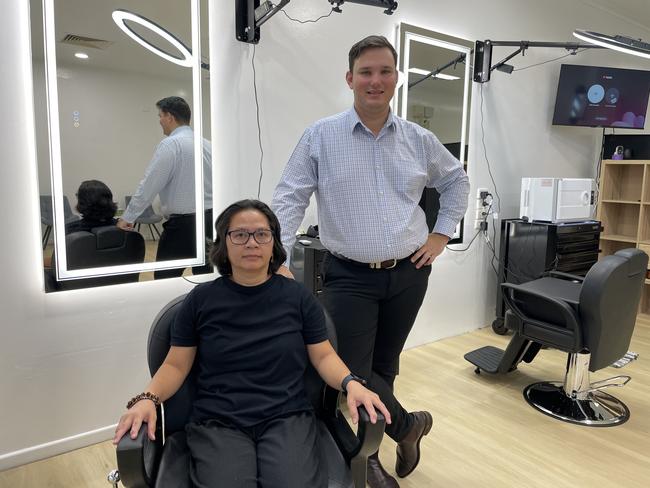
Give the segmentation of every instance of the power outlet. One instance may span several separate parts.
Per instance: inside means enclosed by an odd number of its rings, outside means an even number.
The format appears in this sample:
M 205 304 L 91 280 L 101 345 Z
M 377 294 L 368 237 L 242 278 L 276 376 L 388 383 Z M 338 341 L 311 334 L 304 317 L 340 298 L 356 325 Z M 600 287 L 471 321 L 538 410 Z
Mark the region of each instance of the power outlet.
M 475 215 L 475 219 L 474 226 L 475 230 L 481 230 L 481 223 L 485 221 L 489 207 L 489 204 L 485 204 L 485 199 L 489 193 L 489 189 L 485 188 L 478 188 L 476 194 Z

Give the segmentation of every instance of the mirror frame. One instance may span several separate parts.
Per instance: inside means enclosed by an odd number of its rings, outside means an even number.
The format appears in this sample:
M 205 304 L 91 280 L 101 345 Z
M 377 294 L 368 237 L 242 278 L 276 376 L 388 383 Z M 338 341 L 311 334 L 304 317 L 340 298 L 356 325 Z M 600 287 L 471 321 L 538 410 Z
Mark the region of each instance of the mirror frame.
M 466 54 L 465 73 L 461 129 L 460 150 L 458 159 L 463 163 L 467 158 L 465 151 L 467 140 L 467 128 L 469 113 L 469 100 L 472 80 L 471 75 L 470 64 L 472 48 L 472 42 L 466 41 L 470 46 L 466 46 L 453 42 L 454 38 L 431 31 L 433 33 L 451 40 L 446 40 L 438 39 L 421 34 L 408 29 L 416 29 L 420 31 L 427 31 L 423 28 L 417 28 L 408 24 L 403 23 L 399 26 L 399 30 L 404 32 L 403 56 L 401 56 L 402 72 L 404 76 L 404 82 L 400 90 L 399 97 L 400 117 L 407 120 L 408 100 L 408 95 L 410 51 L 410 42 L 418 42 Z M 457 39 L 459 42 L 465 40 Z
M 68 270 L 67 261 L 62 170 L 57 74 L 54 0 L 43 0 L 43 21 L 46 89 L 51 181 L 51 188 L 53 199 L 54 243 L 57 280 L 63 281 L 73 279 L 152 271 L 201 265 L 205 264 L 204 218 L 196 218 L 196 257 L 156 262 L 146 262 L 135 264 Z M 201 63 L 200 38 L 200 0 L 189 0 L 191 10 L 192 52 L 193 122 L 195 158 L 195 207 L 197 216 L 204 215 L 203 190 L 202 139 L 203 135 L 202 120 Z M 134 48 L 143 48 L 134 42 Z
M 411 42 L 418 42 L 466 54 L 464 87 L 463 88 L 463 96 L 459 160 L 466 170 L 468 156 L 466 152 L 469 127 L 470 109 L 470 100 L 472 87 L 471 68 L 472 52 L 475 44 L 469 40 L 452 36 L 411 24 L 402 22 L 395 25 L 395 45 L 398 52 L 400 81 L 397 95 L 393 100 L 392 111 L 407 121 L 409 72 Z M 465 217 L 457 225 L 454 235 L 449 241 L 448 245 L 464 243 L 464 237 Z

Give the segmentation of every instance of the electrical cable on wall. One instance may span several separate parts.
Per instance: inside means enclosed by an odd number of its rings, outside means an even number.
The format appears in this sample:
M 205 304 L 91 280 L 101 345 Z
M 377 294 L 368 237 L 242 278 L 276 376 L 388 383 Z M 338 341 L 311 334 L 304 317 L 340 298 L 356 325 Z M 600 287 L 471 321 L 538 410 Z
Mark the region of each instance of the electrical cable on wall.
M 258 143 L 260 151 L 259 170 L 259 176 L 257 194 L 257 199 L 260 199 L 261 191 L 261 187 L 263 176 L 263 167 L 264 151 L 262 143 L 260 115 L 260 110 L 256 78 L 255 56 L 256 52 L 256 44 L 253 44 L 252 64 L 253 78 L 254 96 L 256 107 L 256 118 L 258 133 Z M 322 19 L 329 17 L 335 10 L 331 9 L 329 13 L 321 16 L 315 19 L 300 21 L 302 20 L 291 18 L 283 9 L 282 12 L 289 20 L 303 24 L 308 23 L 315 23 Z
M 282 10 L 282 13 L 291 21 L 303 24 L 308 23 L 315 23 L 319 21 L 332 15 L 332 14 L 335 10 L 333 7 L 328 14 L 326 14 L 322 15 L 315 19 L 303 20 L 301 20 L 293 18 L 287 14 L 285 10 Z
M 256 75 L 255 60 L 256 46 L 254 43 L 253 47 L 252 64 L 253 76 L 254 96 L 256 107 L 256 117 L 258 133 L 258 142 L 260 150 L 260 154 L 259 169 L 260 172 L 258 184 L 257 197 L 258 201 L 260 199 L 262 178 L 263 178 L 263 164 L 264 152 L 262 144 L 261 133 L 260 112 L 257 87 L 256 82 Z
M 519 68 L 515 68 L 514 67 L 513 72 L 522 71 L 531 68 L 539 66 L 559 60 L 565 58 L 569 56 L 574 56 L 583 52 L 587 50 L 588 49 L 583 49 L 581 50 L 573 51 L 561 56 L 542 62 L 523 67 Z

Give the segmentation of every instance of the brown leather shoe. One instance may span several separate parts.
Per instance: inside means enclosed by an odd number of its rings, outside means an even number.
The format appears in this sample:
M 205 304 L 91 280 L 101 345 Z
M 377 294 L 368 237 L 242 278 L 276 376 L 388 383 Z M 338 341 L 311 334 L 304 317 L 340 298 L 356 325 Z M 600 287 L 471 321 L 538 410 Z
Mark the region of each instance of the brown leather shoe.
M 367 484 L 372 488 L 399 488 L 399 484 L 395 478 L 385 471 L 379 460 L 377 452 L 376 453 L 368 457 L 367 468 Z
M 410 431 L 404 439 L 398 443 L 397 450 L 397 456 L 395 469 L 398 476 L 403 478 L 407 476 L 415 469 L 419 462 L 420 458 L 420 442 L 423 436 L 427 435 L 431 429 L 433 421 L 431 414 L 425 411 L 413 412 L 414 422 Z

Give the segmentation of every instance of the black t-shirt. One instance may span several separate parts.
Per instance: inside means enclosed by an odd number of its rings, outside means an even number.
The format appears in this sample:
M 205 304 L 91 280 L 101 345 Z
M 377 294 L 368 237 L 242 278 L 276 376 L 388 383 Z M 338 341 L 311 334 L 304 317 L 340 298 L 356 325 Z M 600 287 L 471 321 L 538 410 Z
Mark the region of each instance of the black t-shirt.
M 242 286 L 225 277 L 195 287 L 187 297 L 179 310 L 172 328 L 171 341 L 172 346 L 196 346 L 198 367 L 197 392 L 191 420 L 198 422 L 210 419 L 218 419 L 237 426 L 248 427 L 269 419 L 311 409 L 303 384 L 303 376 L 308 360 L 305 344 L 316 344 L 328 339 L 323 311 L 314 297 L 299 283 L 279 275 L 273 275 L 261 285 L 250 287 Z

